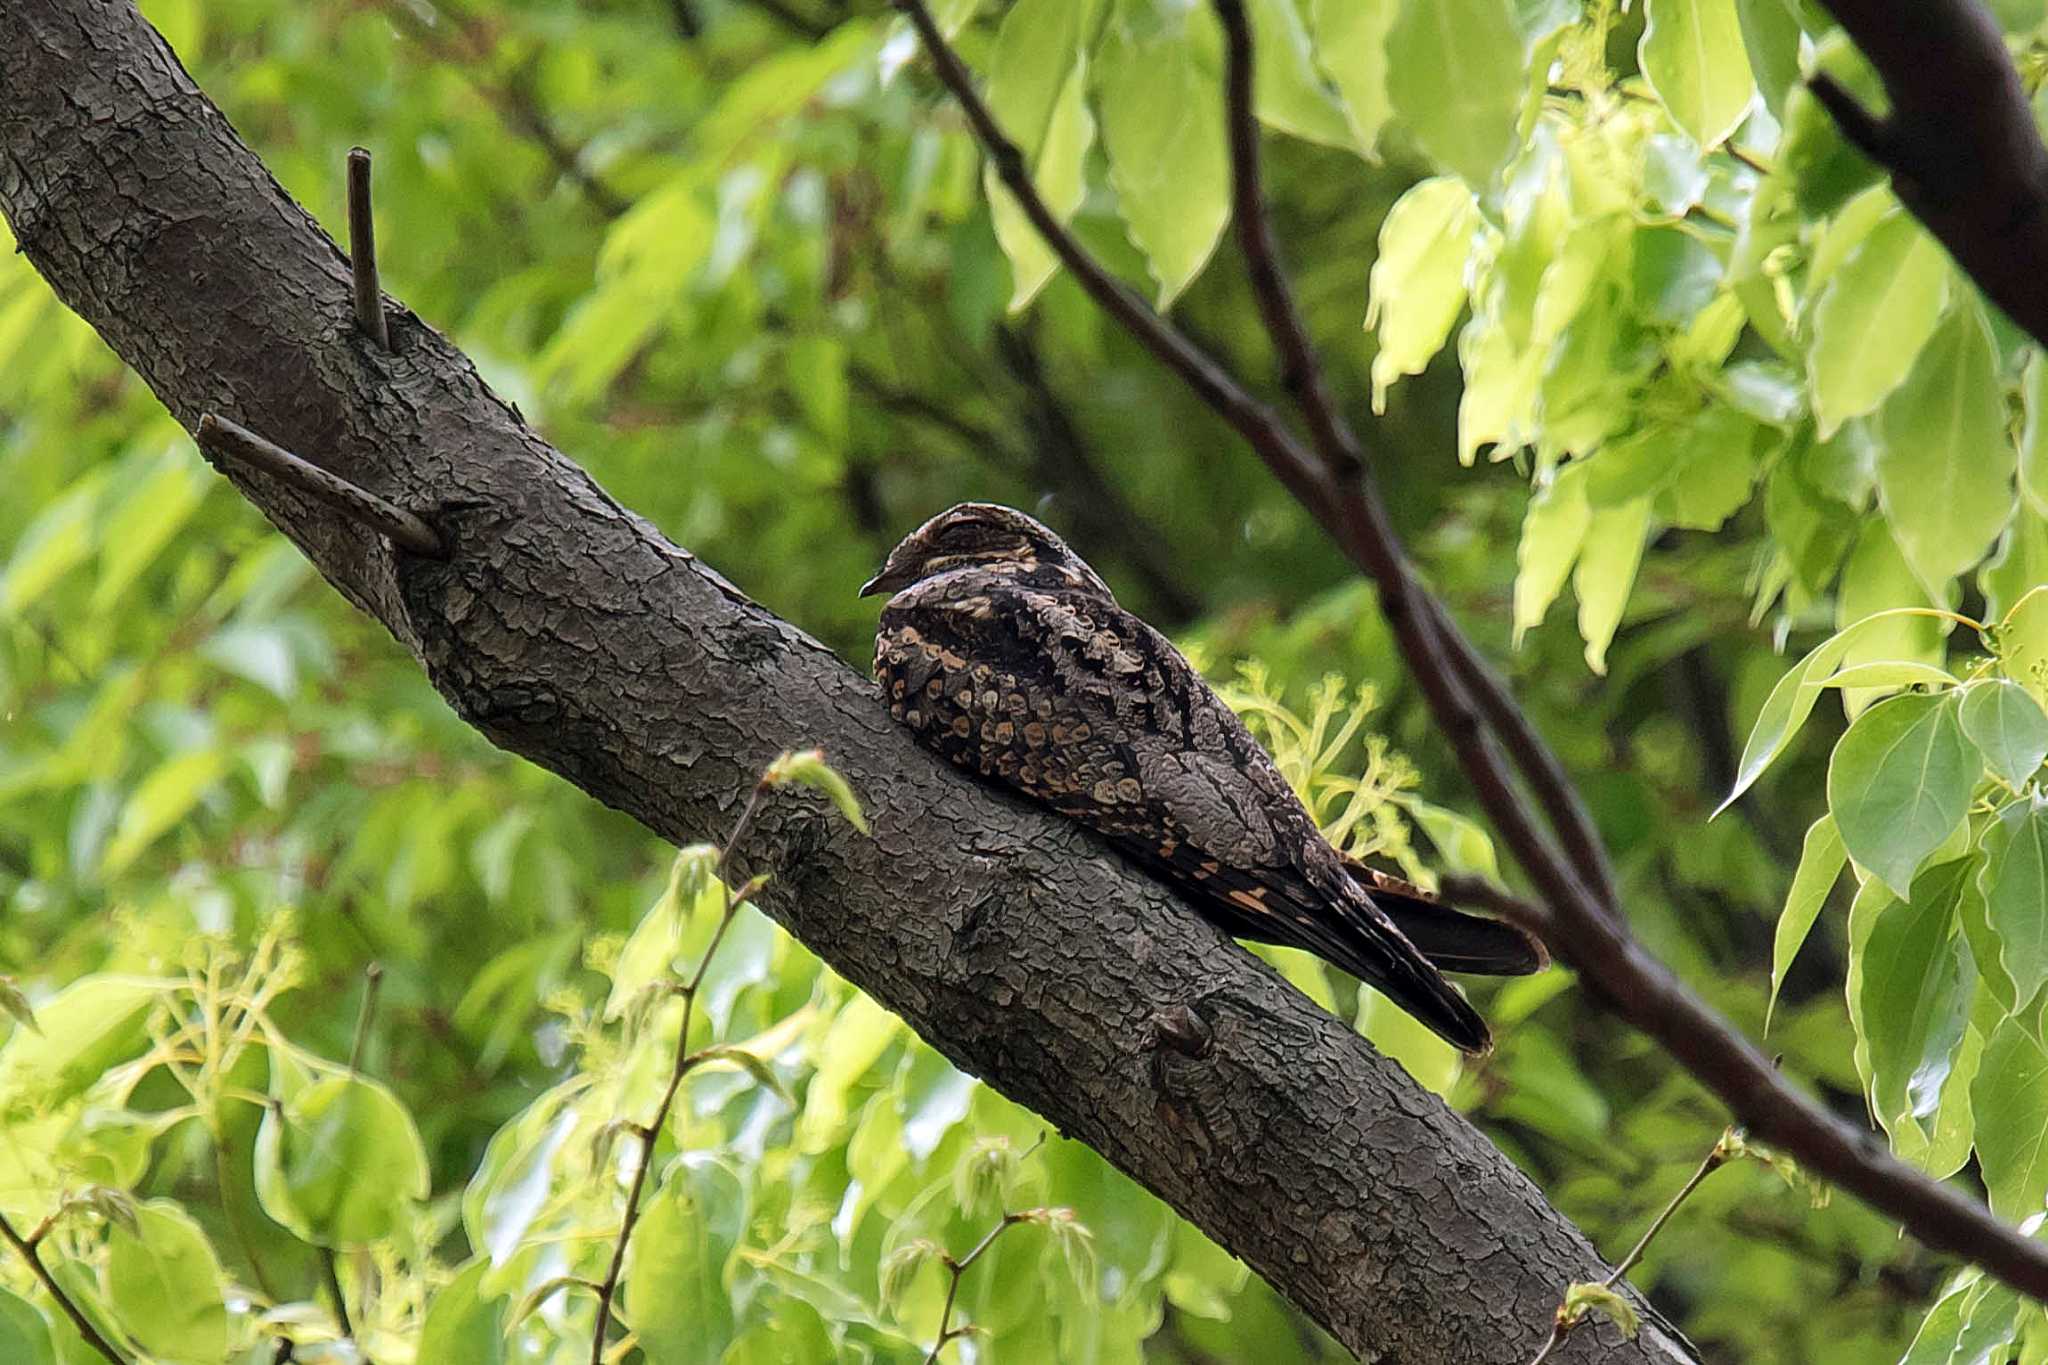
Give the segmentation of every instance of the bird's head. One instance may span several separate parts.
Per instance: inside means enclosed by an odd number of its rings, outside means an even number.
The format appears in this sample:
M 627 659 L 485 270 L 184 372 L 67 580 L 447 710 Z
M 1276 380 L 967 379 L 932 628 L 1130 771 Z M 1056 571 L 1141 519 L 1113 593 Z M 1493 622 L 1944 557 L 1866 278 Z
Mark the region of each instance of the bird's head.
M 1073 587 L 1110 596 L 1110 591 L 1092 569 L 1046 526 L 1017 510 L 991 503 L 961 503 L 933 517 L 895 546 L 880 572 L 860 589 L 860 596 L 899 591 L 943 573 L 970 566 L 1003 569 L 1036 577 L 1042 573 Z

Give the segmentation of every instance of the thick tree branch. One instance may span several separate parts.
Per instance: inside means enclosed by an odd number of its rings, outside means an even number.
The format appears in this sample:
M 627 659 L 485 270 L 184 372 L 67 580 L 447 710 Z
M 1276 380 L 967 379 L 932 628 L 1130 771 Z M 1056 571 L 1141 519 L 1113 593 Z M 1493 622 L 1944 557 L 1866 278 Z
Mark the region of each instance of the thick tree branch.
M 1003 183 L 1081 286 L 1232 426 L 1380 587 L 1382 605 L 1405 658 L 1491 820 L 1548 902 L 1543 907 L 1503 897 L 1575 968 L 1596 998 L 1652 1038 L 1723 1101 L 1759 1140 L 1782 1148 L 1816 1174 L 1861 1197 L 1931 1247 L 1964 1257 L 2033 1297 L 2048 1298 L 2048 1248 L 1993 1218 L 1983 1206 L 1894 1159 L 1874 1135 L 1842 1122 L 1784 1079 L 1762 1053 L 1634 939 L 1609 900 L 1596 893 L 1601 868 L 1597 856 L 1566 863 L 1507 778 L 1489 724 L 1512 743 L 1519 773 L 1537 789 L 1551 827 L 1569 834 L 1575 826 L 1569 785 L 1518 709 L 1485 671 L 1438 601 L 1418 586 L 1368 479 L 1334 481 L 1272 411 L 1107 272 L 1054 217 L 1036 191 L 1017 147 L 1007 140 L 922 0 L 895 0 L 920 33 L 941 80 L 961 105 Z M 1237 205 L 1263 208 L 1250 103 L 1252 42 L 1239 0 L 1217 0 L 1229 45 L 1228 95 Z M 1266 231 L 1239 224 L 1241 238 L 1282 356 L 1303 345 Z M 1295 381 L 1311 422 L 1331 441 L 1334 414 L 1313 411 L 1318 384 Z M 1466 692 L 1497 690 L 1482 712 Z
M 1980 0 L 1821 0 L 1879 72 L 1892 107 L 1889 115 L 1877 116 L 1826 75 L 1815 77 L 1810 89 L 1834 116 L 1846 138 L 1891 174 L 1896 193 L 1994 303 L 2039 342 L 2048 341 L 2048 209 L 2048 150 L 2037 131 L 2027 96 L 1994 17 Z
M 779 749 L 820 741 L 867 801 L 875 835 L 862 839 L 800 802 L 778 802 L 757 820 L 756 857 L 778 873 L 764 904 L 790 930 L 953 1058 L 1100 1151 L 1229 1247 L 1360 1353 L 1418 1362 L 1517 1362 L 1547 1325 L 1560 1286 L 1605 1273 L 1591 1247 L 1486 1140 L 1364 1043 L 1074 826 L 985 789 L 928 755 L 888 719 L 870 683 L 622 507 L 528 429 L 451 344 L 393 301 L 387 307 L 393 350 L 378 350 L 355 327 L 347 263 L 207 102 L 127 0 L 12 0 L 0 9 L 0 205 L 28 259 L 189 426 L 216 411 L 427 520 L 451 552 L 446 562 L 398 553 L 377 533 L 232 464 L 227 473 L 341 591 L 392 629 L 459 713 L 492 738 L 680 841 L 728 829 L 738 794 Z M 1565 1353 L 1569 1359 L 1667 1363 L 1691 1358 L 1680 1338 L 1654 1322 L 1636 1342 L 1587 1331 Z

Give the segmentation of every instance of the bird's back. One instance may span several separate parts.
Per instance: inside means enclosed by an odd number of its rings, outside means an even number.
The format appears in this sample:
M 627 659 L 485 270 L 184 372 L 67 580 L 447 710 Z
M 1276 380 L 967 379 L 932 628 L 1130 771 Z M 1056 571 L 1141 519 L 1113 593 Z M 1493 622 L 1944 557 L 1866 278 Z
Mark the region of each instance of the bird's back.
M 1016 567 L 971 566 L 931 577 L 892 597 L 881 617 L 875 666 L 893 716 L 946 759 L 1041 802 L 1095 830 L 1188 895 L 1223 928 L 1237 936 L 1304 947 L 1383 990 L 1449 1040 L 1472 1051 L 1486 1047 L 1484 1023 L 1358 885 L 1261 746 L 1172 644 L 1106 596 Z

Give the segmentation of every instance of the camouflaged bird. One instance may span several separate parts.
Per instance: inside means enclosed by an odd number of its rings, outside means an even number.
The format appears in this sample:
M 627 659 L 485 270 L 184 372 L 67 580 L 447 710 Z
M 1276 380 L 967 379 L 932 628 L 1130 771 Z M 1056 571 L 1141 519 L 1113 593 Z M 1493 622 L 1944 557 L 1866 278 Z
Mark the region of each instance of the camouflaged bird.
M 892 592 L 880 618 L 875 668 L 893 717 L 944 758 L 1079 821 L 1182 893 L 1223 930 L 1240 938 L 1304 948 L 1375 987 L 1451 1043 L 1471 1053 L 1489 1047 L 1487 1026 L 1438 969 L 1520 975 L 1545 965 L 1541 947 L 1511 926 L 1444 908 L 1418 889 L 1345 858 L 1326 841 L 1269 756 L 1181 654 L 1161 634 L 1118 606 L 1105 582 L 1048 528 L 1009 507 L 968 502 L 936 516 L 899 544 L 861 595 Z

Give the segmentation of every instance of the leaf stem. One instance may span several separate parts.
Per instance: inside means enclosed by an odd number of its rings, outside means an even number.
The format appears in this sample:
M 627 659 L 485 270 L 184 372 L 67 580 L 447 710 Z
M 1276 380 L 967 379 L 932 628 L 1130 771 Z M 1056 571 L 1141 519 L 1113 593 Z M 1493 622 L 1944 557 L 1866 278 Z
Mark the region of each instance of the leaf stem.
M 69 1319 L 84 1341 L 114 1365 L 127 1365 L 125 1359 L 102 1335 L 79 1306 L 59 1284 L 40 1256 L 37 1246 L 22 1237 L 4 1216 L 0 1216 L 0 1235 L 25 1259 L 35 1276 Z

